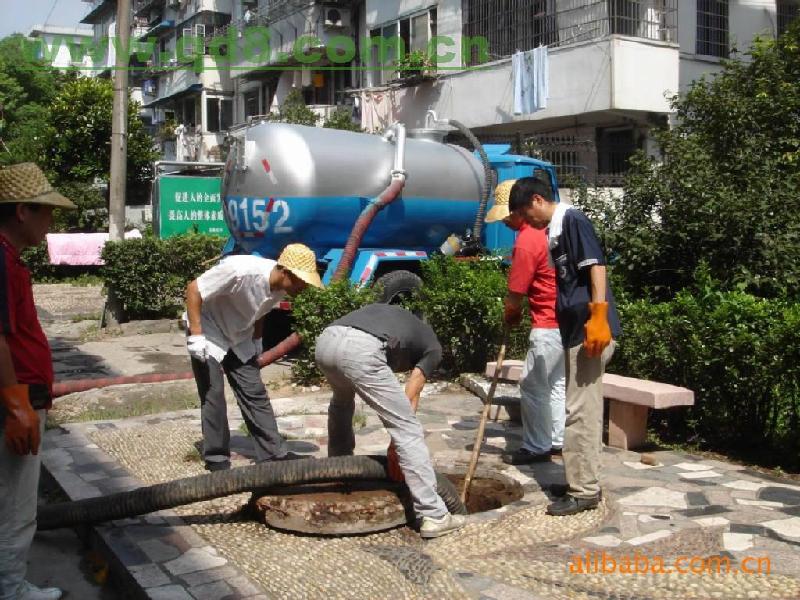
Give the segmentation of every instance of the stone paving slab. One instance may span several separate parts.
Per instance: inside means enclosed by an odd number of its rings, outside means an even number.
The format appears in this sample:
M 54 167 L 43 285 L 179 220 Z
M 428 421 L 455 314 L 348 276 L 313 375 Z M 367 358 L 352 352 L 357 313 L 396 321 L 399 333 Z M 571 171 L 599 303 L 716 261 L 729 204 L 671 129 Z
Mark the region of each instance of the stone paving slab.
M 565 482 L 561 461 L 512 468 L 500 461 L 501 450 L 519 446 L 520 428 L 506 419 L 488 425 L 480 468 L 499 471 L 523 484 L 524 499 L 502 508 L 470 517 L 468 527 L 448 537 L 424 543 L 408 528 L 357 538 L 314 538 L 278 532 L 246 519 L 240 511 L 249 498 L 245 493 L 96 528 L 134 580 L 151 598 L 253 597 L 360 598 L 371 597 L 436 598 L 800 598 L 800 484 L 764 476 L 737 465 L 666 451 L 654 453 L 655 465 L 643 464 L 639 453 L 606 449 L 603 455 L 604 502 L 600 510 L 559 518 L 544 515 L 550 485 Z M 201 437 L 198 410 L 115 421 L 72 424 L 46 434 L 44 464 L 72 497 L 86 497 L 142 483 L 155 483 L 202 472 L 197 450 Z M 434 463 L 443 468 L 463 469 L 468 461 L 481 405 L 471 394 L 440 390 L 426 395 L 419 409 Z M 672 565 L 678 557 L 717 557 L 735 571 L 750 557 L 768 559 L 770 574 L 639 574 L 578 572 L 575 565 L 601 560 L 621 562 L 638 556 Z M 316 456 L 326 455 L 325 417 L 327 394 L 275 399 L 280 429 L 289 436 L 291 450 Z M 384 453 L 389 438 L 368 409 L 362 407 L 367 425 L 357 431 L 357 453 Z M 246 464 L 252 459 L 252 441 L 238 429 L 242 421 L 235 406 L 229 412 L 234 464 Z

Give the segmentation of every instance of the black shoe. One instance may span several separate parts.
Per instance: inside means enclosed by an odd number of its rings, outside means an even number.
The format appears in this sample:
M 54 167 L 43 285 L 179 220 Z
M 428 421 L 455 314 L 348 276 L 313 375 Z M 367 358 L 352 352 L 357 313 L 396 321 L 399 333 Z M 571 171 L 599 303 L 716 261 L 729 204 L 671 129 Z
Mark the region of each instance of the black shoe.
M 563 452 L 562 453 L 562 448 L 558 447 L 559 448 L 553 447 L 549 452 L 551 456 L 562 456 Z
M 597 509 L 600 500 L 599 495 L 591 498 L 580 498 L 567 494 L 547 506 L 546 512 L 550 515 L 557 516 L 566 516 L 576 514 L 583 511 Z
M 205 467 L 206 470 L 211 472 L 227 470 L 231 469 L 231 463 L 228 461 L 222 461 L 220 462 L 206 462 Z
M 569 487 L 567 484 L 551 484 L 548 490 L 552 496 L 559 497 L 563 497 L 568 493 Z
M 522 448 L 514 452 L 503 454 L 502 461 L 507 464 L 514 465 L 521 465 L 535 463 L 546 462 L 550 461 L 550 456 L 549 452 L 539 454 L 531 452 L 526 449 Z

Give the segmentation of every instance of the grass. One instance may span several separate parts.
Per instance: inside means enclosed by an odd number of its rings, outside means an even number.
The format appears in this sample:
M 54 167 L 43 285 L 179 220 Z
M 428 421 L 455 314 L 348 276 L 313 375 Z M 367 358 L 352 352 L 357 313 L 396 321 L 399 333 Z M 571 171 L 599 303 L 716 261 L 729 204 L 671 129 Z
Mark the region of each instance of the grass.
M 122 419 L 160 413 L 200 408 L 200 403 L 197 394 L 193 391 L 177 389 L 149 389 L 145 386 L 141 388 L 135 388 L 131 390 L 120 391 L 115 394 L 100 398 L 95 402 L 83 407 L 79 405 L 67 407 L 59 403 L 48 413 L 47 428 L 54 428 L 64 423 L 71 422 L 84 422 Z
M 100 321 L 101 313 L 82 313 L 73 316 L 69 319 L 72 323 L 76 323 L 87 320 Z

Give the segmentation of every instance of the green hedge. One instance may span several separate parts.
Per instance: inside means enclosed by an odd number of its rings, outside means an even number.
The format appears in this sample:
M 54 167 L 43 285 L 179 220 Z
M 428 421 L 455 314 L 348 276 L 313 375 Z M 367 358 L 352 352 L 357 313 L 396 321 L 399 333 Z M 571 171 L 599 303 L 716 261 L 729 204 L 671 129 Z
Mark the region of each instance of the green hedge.
M 644 300 L 620 305 L 623 333 L 619 348 L 609 366 L 610 372 L 684 386 L 695 391 L 695 407 L 653 414 L 653 423 L 663 439 L 740 453 L 763 463 L 799 467 L 798 417 L 800 413 L 800 304 L 758 298 L 741 292 L 722 292 L 706 288 L 680 292 L 673 301 L 655 304 Z
M 304 384 L 317 383 L 323 378 L 316 366 L 314 356 L 317 338 L 331 322 L 360 307 L 375 301 L 376 295 L 372 288 L 358 288 L 346 280 L 329 285 L 324 289 L 309 287 L 294 299 L 292 309 L 296 332 L 301 336 L 303 342 L 292 368 L 293 377 L 299 382 Z
M 187 283 L 209 268 L 211 264 L 202 264 L 220 254 L 226 238 L 195 234 L 191 234 L 162 240 L 149 237 L 106 243 L 101 255 L 105 263 L 102 274 L 106 287 L 113 287 L 121 301 L 127 318 L 171 318 L 179 313 L 184 301 L 184 291 Z
M 423 287 L 408 304 L 410 308 L 421 313 L 436 333 L 443 347 L 442 369 L 451 373 L 470 372 L 483 372 L 487 361 L 496 359 L 501 338 L 503 303 L 507 287 L 507 273 L 500 260 L 458 260 L 448 257 L 436 257 L 422 264 Z M 507 358 L 524 359 L 528 346 L 529 322 L 526 309 L 523 325 L 514 330 L 507 351 Z

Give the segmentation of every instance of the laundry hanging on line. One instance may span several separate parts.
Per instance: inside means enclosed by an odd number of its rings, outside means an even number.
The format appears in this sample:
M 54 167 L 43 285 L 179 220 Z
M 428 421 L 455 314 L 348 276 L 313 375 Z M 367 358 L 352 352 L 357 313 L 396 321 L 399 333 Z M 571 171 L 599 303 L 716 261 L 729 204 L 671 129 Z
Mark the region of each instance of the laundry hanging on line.
M 535 49 L 524 52 L 516 52 L 512 57 L 512 70 L 514 99 L 513 106 L 513 111 L 516 115 L 532 113 L 547 107 L 547 100 L 549 93 L 549 63 L 547 46 L 541 46 Z

